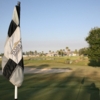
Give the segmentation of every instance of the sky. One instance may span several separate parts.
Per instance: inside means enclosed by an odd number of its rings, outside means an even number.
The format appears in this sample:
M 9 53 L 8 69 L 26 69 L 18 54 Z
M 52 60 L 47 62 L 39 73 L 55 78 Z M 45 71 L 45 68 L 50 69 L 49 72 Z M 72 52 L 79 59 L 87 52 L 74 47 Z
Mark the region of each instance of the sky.
M 78 50 L 80 49 L 88 46 L 87 41 L 86 43 L 85 38 L 89 35 L 89 31 L 93 28 L 96 27 L 100 27 L 100 0 L 20 0 L 21 4 L 21 20 L 20 18 L 21 33 L 23 49 L 24 52 L 29 51 L 33 51 L 37 50 L 39 52 L 43 52 L 41 51 L 48 52 L 50 51 L 48 50 L 55 51 L 62 49 L 65 49 L 67 46 L 72 51 L 76 49 Z M 6 39 L 9 25 L 12 18 L 13 10 L 18 1 L 16 0 L 0 0 L 0 53 L 3 53 L 4 51 L 4 46 Z

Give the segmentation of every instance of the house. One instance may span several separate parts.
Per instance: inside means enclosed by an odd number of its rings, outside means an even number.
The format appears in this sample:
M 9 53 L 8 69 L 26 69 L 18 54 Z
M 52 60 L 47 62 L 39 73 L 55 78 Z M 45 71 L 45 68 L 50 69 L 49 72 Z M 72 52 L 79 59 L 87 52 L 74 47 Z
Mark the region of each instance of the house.
M 23 57 L 28 57 L 28 55 L 23 55 Z
M 56 53 L 48 53 L 47 52 L 46 57 L 54 57 L 59 55 Z
M 69 54 L 69 56 L 77 56 L 77 54 L 73 51 L 72 50 Z

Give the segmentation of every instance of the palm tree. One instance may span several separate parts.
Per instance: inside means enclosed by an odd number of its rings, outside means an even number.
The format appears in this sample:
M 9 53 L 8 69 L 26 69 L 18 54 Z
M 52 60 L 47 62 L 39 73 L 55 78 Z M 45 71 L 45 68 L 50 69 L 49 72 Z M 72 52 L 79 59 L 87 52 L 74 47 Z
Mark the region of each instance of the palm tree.
M 29 56 L 29 52 L 27 51 L 26 50 L 26 55 Z
M 70 49 L 68 49 L 68 57 L 70 54 Z
M 58 50 L 58 54 L 60 57 L 61 53 L 61 52 L 62 51 Z
M 33 55 L 33 52 L 31 51 L 29 51 L 29 55 Z
M 65 49 L 63 49 L 63 55 L 65 55 Z
M 49 53 L 51 53 L 51 50 L 49 50 Z
M 63 50 L 61 49 L 60 48 L 61 56 L 63 56 Z
M 65 52 L 65 49 L 63 49 L 63 52 Z
M 25 52 L 23 52 L 23 55 L 25 55 Z M 0 55 L 1 55 L 1 54 L 0 53 Z
M 67 52 L 69 48 L 67 46 L 66 48 Z
M 34 53 L 35 53 L 36 56 L 37 54 L 37 50 L 36 49 Z
M 67 55 L 70 55 L 68 53 L 68 49 L 70 48 L 66 47 L 66 49 L 67 53 L 66 51 Z
M 41 55 L 43 56 L 44 55 L 44 51 L 42 51 Z
M 74 52 L 75 53 L 76 53 L 77 55 L 78 51 L 76 48 Z
M 56 51 L 57 55 L 59 55 L 59 50 Z

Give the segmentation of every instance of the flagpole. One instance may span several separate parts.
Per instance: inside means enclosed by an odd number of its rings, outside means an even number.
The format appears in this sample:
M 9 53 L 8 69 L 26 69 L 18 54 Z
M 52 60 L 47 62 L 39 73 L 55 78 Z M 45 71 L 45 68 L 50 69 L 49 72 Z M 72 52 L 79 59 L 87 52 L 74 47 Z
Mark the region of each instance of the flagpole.
M 17 5 L 15 5 L 13 12 L 12 20 L 11 21 L 8 29 L 7 40 L 4 47 L 5 51 L 4 49 L 4 55 L 2 59 L 2 70 L 3 74 L 14 86 L 14 95 L 13 99 L 16 100 L 18 100 L 18 87 L 22 85 L 23 80 L 24 68 L 23 58 L 22 51 L 22 45 L 21 41 L 20 28 L 20 2 L 18 1 Z
M 15 86 L 15 100 L 18 100 L 18 88 L 19 87 Z M 20 6 L 20 1 L 18 1 L 17 6 L 21 7 Z M 19 26 L 20 24 L 20 18 L 19 20 Z
M 18 97 L 18 88 L 19 87 L 15 86 L 15 100 L 19 100 L 17 99 Z

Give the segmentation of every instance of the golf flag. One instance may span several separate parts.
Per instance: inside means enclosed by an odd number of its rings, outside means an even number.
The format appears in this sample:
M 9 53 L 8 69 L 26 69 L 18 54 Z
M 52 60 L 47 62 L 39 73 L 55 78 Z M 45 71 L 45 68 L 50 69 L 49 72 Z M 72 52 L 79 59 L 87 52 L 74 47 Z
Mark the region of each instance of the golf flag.
M 22 42 L 21 38 L 20 25 L 20 3 L 18 3 L 14 8 L 13 14 L 11 22 L 9 26 L 7 37 L 7 38 L 4 48 L 4 55 L 2 59 L 2 71 L 4 76 L 14 85 L 18 87 L 21 86 L 22 82 L 23 82 L 24 70 L 23 60 L 22 51 Z

